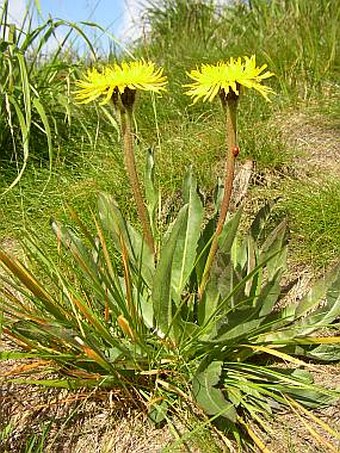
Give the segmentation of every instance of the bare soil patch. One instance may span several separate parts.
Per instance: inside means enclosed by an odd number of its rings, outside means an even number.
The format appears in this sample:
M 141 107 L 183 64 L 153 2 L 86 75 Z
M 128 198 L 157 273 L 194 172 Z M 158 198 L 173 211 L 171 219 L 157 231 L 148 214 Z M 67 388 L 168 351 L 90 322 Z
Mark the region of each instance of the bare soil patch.
M 288 113 L 283 117 L 281 116 L 276 119 L 282 133 L 282 138 L 292 150 L 296 151 L 295 165 L 302 177 L 307 173 L 316 172 L 320 175 L 340 176 L 340 121 L 330 120 L 323 116 L 319 115 L 312 116 L 302 112 L 294 113 Z

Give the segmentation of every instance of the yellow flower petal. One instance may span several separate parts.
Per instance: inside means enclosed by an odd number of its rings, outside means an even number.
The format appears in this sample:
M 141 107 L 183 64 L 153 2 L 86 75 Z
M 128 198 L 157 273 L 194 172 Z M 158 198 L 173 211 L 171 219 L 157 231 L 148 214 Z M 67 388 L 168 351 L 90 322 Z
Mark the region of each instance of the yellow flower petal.
M 256 59 L 254 54 L 253 56 L 234 59 L 232 56 L 227 63 L 221 62 L 214 65 L 203 64 L 200 70 L 196 69 L 186 74 L 195 82 L 183 86 L 190 89 L 185 93 L 192 98 L 195 104 L 200 99 L 212 101 L 222 89 L 228 94 L 231 91 L 239 95 L 238 87 L 242 86 L 246 88 L 252 88 L 256 90 L 268 100 L 268 95 L 274 91 L 271 88 L 261 84 L 263 80 L 275 75 L 269 71 L 263 72 L 267 67 L 266 63 L 260 67 L 256 67 Z
M 163 68 L 156 69 L 154 63 L 139 61 L 133 62 L 124 62 L 107 66 L 100 72 L 96 69 L 89 69 L 83 80 L 77 81 L 76 84 L 78 88 L 75 94 L 76 101 L 80 103 L 88 103 L 98 98 L 103 97 L 102 103 L 104 104 L 109 102 L 114 91 L 117 90 L 122 94 L 126 88 L 134 90 L 140 89 L 146 91 L 152 91 L 158 93 L 165 90 L 165 86 L 167 82 L 167 78 L 163 74 Z

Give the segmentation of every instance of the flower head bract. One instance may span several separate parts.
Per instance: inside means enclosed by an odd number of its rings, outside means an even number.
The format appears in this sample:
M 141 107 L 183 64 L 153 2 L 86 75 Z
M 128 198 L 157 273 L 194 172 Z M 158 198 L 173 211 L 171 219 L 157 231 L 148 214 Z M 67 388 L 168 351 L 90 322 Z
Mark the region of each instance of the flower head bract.
M 112 97 L 114 92 L 124 93 L 125 89 L 152 91 L 158 93 L 166 88 L 167 78 L 163 74 L 163 68 L 156 69 L 154 63 L 142 61 L 135 61 L 131 62 L 124 62 L 120 64 L 115 64 L 104 67 L 101 72 L 96 69 L 89 69 L 84 79 L 76 82 L 78 89 L 75 93 L 76 99 L 79 103 L 88 103 L 98 98 L 103 97 L 102 104 L 108 103 Z
M 240 58 L 235 59 L 231 57 L 228 62 L 221 62 L 214 65 L 206 64 L 202 65 L 201 69 L 192 70 L 188 75 L 195 82 L 185 85 L 189 89 L 186 94 L 193 98 L 194 104 L 201 98 L 205 101 L 211 101 L 223 90 L 227 96 L 231 91 L 238 96 L 240 87 L 252 88 L 258 91 L 268 100 L 268 95 L 274 91 L 271 88 L 261 84 L 263 80 L 274 75 L 270 71 L 262 72 L 266 69 L 267 65 L 265 64 L 260 67 L 256 66 L 255 54 L 251 57 Z

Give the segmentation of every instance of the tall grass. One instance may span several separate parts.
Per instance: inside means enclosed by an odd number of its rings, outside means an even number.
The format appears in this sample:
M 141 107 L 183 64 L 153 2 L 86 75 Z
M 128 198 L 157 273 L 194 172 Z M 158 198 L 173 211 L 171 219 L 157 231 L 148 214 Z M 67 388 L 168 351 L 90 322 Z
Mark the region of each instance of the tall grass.
M 213 62 L 217 59 L 225 59 L 233 55 L 255 54 L 276 73 L 278 90 L 290 99 L 296 100 L 297 96 L 307 98 L 321 91 L 325 82 L 335 83 L 339 66 L 338 53 L 340 8 L 337 0 L 321 0 L 314 2 L 307 0 L 253 0 L 249 2 L 234 2 L 223 7 L 217 7 L 215 2 L 200 0 L 171 0 L 158 2 L 149 1 L 145 17 L 145 21 L 150 29 L 149 41 L 142 44 L 144 51 L 162 59 L 173 68 L 186 68 L 189 63 Z
M 170 0 L 166 1 L 147 1 L 144 19 L 148 34 L 133 47 L 133 55 L 153 59 L 164 66 L 169 79 L 169 93 L 161 99 L 140 103 L 137 115 L 138 161 L 143 166 L 147 149 L 151 147 L 155 148 L 159 174 L 164 196 L 172 204 L 186 168 L 190 165 L 194 167 L 205 196 L 210 197 L 218 175 L 222 170 L 221 161 L 224 155 L 223 126 L 219 119 L 218 105 L 192 106 L 183 92 L 182 84 L 187 82 L 187 70 L 202 62 L 213 62 L 230 56 L 256 53 L 260 64 L 267 63 L 278 77 L 271 79 L 277 94 L 270 107 L 250 93 L 242 101 L 242 116 L 239 126 L 241 151 L 240 159 L 253 158 L 260 169 L 269 168 L 275 171 L 288 166 L 292 159 L 271 117 L 288 104 L 300 102 L 310 97 L 319 98 L 322 93 L 323 112 L 329 111 L 329 103 L 332 98 L 332 115 L 336 115 L 336 82 L 339 66 L 336 56 L 338 30 L 339 6 L 335 0 L 312 2 L 307 0 L 238 2 L 217 8 L 214 1 L 192 0 Z M 16 180 L 22 166 L 26 165 L 26 172 L 15 190 L 4 198 L 0 208 L 1 224 L 0 235 L 7 236 L 25 225 L 33 223 L 40 225 L 43 233 L 48 238 L 48 217 L 53 214 L 62 216 L 65 202 L 70 202 L 82 211 L 94 207 L 97 190 L 107 190 L 116 194 L 124 209 L 128 210 L 129 198 L 122 170 L 123 166 L 116 133 L 107 127 L 108 122 L 98 120 L 96 109 L 75 110 L 70 98 L 73 75 L 82 65 L 78 62 L 75 66 L 65 50 L 71 46 L 68 54 L 76 56 L 71 37 L 47 59 L 43 59 L 44 48 L 53 37 L 56 24 L 50 21 L 41 26 L 34 36 L 32 25 L 30 45 L 27 40 L 26 63 L 30 71 L 31 122 L 29 128 L 29 141 L 23 141 L 14 106 L 11 130 L 6 109 L 1 110 L 0 155 L 2 167 L 0 178 L 0 193 Z M 44 110 L 46 119 L 45 124 L 32 103 L 37 98 Z M 31 64 L 30 57 L 42 44 L 36 65 Z M 19 55 L 24 35 L 22 31 L 20 40 L 13 47 Z M 54 162 L 53 170 L 45 168 L 47 160 L 41 160 L 42 156 Z M 25 101 L 19 88 L 15 93 L 22 105 Z M 49 176 L 51 182 L 45 194 L 40 195 Z M 17 86 L 20 87 L 20 74 L 17 70 Z M 158 130 L 158 138 L 152 133 L 156 126 Z M 6 96 L 8 85 L 2 89 Z M 6 59 L 6 50 L 0 57 Z M 42 83 L 50 79 L 52 84 Z M 312 210 L 308 214 L 312 222 Z
M 11 22 L 9 14 L 9 0 L 5 0 L 1 5 L 0 14 L 0 45 L 1 49 L 0 60 L 1 73 L 0 78 L 0 91 L 2 99 L 0 107 L 0 158 L 3 166 L 7 166 L 8 162 L 12 162 L 16 169 L 14 178 L 7 182 L 6 192 L 15 186 L 21 178 L 27 165 L 28 160 L 34 149 L 34 155 L 49 159 L 51 171 L 55 144 L 63 136 L 71 121 L 72 113 L 70 94 L 72 79 L 80 64 L 68 46 L 75 33 L 84 39 L 91 54 L 95 59 L 95 51 L 90 41 L 80 26 L 63 20 L 51 19 L 39 23 L 36 14 L 35 4 L 29 3 L 20 25 Z M 59 29 L 63 29 L 63 38 L 58 42 L 56 38 Z

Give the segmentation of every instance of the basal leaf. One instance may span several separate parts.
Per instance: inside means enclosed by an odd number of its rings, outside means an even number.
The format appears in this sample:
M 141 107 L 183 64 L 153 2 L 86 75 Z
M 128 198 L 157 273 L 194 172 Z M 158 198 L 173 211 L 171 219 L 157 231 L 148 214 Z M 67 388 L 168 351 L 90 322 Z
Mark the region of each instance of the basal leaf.
M 166 335 L 175 322 L 173 318 L 174 313 L 171 286 L 173 260 L 175 251 L 178 241 L 178 237 L 187 217 L 188 205 L 185 205 L 180 211 L 176 220 L 172 226 L 166 240 L 161 249 L 159 260 L 154 277 L 154 281 L 152 291 L 152 298 L 154 309 L 154 314 L 156 325 L 163 335 Z
M 324 277 L 317 281 L 308 292 L 301 300 L 298 304 L 292 304 L 285 308 L 281 313 L 281 318 L 293 318 L 296 320 L 302 318 L 301 324 L 308 324 L 310 325 L 318 319 L 318 323 L 330 322 L 335 319 L 336 316 L 339 316 L 340 304 L 340 264 L 333 269 Z M 321 302 L 326 299 L 326 305 L 325 303 L 317 309 Z M 312 317 L 315 317 L 312 322 L 311 323 Z M 323 312 L 325 316 L 321 316 Z M 310 315 L 306 317 L 309 312 Z
M 85 245 L 78 235 L 70 229 L 52 219 L 51 222 L 51 227 L 57 238 L 64 245 L 66 249 L 70 250 L 73 256 L 80 266 L 85 273 L 91 276 L 94 280 L 98 280 L 98 267 L 93 255 L 89 249 Z
M 146 202 L 147 207 L 153 228 L 153 231 L 155 228 L 155 217 L 159 200 L 159 192 L 155 186 L 155 165 L 153 151 L 152 149 L 149 149 L 147 154 L 145 171 L 144 174 L 144 190 Z
M 324 326 L 331 323 L 340 316 L 340 272 L 339 272 L 336 279 L 333 282 L 327 289 L 325 296 L 320 302 L 320 306 L 315 310 L 308 314 L 303 318 L 301 320 L 301 324 L 306 325 L 312 325 L 316 327 L 319 325 Z
M 275 203 L 275 200 L 267 203 L 259 210 L 250 228 L 250 232 L 252 236 L 256 241 L 260 239 L 263 233 L 265 227 L 272 211 L 272 209 Z
M 257 318 L 248 320 L 249 314 L 248 309 L 244 314 L 245 318 L 242 318 L 242 312 L 238 312 L 239 322 L 233 327 L 229 328 L 227 323 L 225 327 L 223 326 L 221 327 L 216 336 L 216 337 L 211 340 L 210 339 L 211 343 L 222 343 L 226 344 L 236 342 L 240 342 L 244 339 L 248 338 L 253 332 L 255 330 L 259 327 L 261 323 L 261 319 Z
M 219 253 L 224 254 L 231 254 L 231 249 L 237 234 L 242 214 L 242 209 L 239 209 L 228 222 L 224 225 L 223 230 L 219 239 Z
M 315 347 L 313 347 L 304 345 L 298 346 L 294 348 L 294 354 L 307 357 L 311 359 L 316 360 L 323 362 L 334 362 L 340 360 L 340 344 L 325 344 Z M 340 337 L 339 340 L 340 342 Z
M 223 309 L 226 310 L 235 304 L 239 299 L 243 298 L 244 290 L 240 287 L 238 292 L 233 292 L 234 288 L 241 282 L 235 270 L 231 258 L 231 254 L 232 246 L 236 237 L 238 227 L 242 211 L 240 209 L 225 225 L 219 243 L 219 247 L 211 271 L 208 283 L 205 290 L 203 299 L 200 302 L 198 309 L 199 324 L 202 325 L 211 319 L 217 308 L 220 304 L 221 300 L 227 298 L 228 302 Z M 213 325 L 211 330 L 216 330 Z
M 209 415 L 217 415 L 225 417 L 234 422 L 236 421 L 236 411 L 232 403 L 226 400 L 221 390 L 215 387 L 219 382 L 222 370 L 223 362 L 218 361 L 210 363 L 203 371 L 197 373 L 193 381 L 193 393 L 197 402 L 204 410 Z
M 163 422 L 166 418 L 167 413 L 168 409 L 168 405 L 167 401 L 164 400 L 160 402 L 159 401 L 155 403 L 151 404 L 150 409 L 149 407 L 148 417 L 154 424 L 158 425 Z
M 98 204 L 99 216 L 103 226 L 109 231 L 114 242 L 115 247 L 119 251 L 121 251 L 121 238 L 123 238 L 125 244 L 129 252 L 130 257 L 133 251 L 131 247 L 130 239 L 128 234 L 126 221 L 122 215 L 117 203 L 113 197 L 108 194 L 104 193 L 100 193 L 98 199 Z
M 267 270 L 270 278 L 274 278 L 273 277 L 279 268 L 285 268 L 286 262 L 286 251 L 287 229 L 286 221 L 284 219 L 267 237 L 261 248 L 260 260 L 263 261 L 270 255 L 276 254 L 274 258 L 269 261 L 267 265 Z
M 187 208 L 185 218 L 177 237 L 177 241 L 173 257 L 172 274 L 172 288 L 179 299 L 182 292 L 189 279 L 194 267 L 197 254 L 197 249 L 203 217 L 203 207 L 200 199 L 197 193 L 197 186 L 196 181 L 190 170 L 186 176 L 185 184 L 184 197 L 187 203 Z
M 261 317 L 266 316 L 271 313 L 274 306 L 281 292 L 280 282 L 282 274 L 282 270 L 280 268 L 273 277 L 273 278 L 268 281 L 263 287 L 259 295 L 256 300 L 256 304 L 260 309 L 259 316 Z

